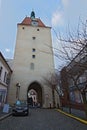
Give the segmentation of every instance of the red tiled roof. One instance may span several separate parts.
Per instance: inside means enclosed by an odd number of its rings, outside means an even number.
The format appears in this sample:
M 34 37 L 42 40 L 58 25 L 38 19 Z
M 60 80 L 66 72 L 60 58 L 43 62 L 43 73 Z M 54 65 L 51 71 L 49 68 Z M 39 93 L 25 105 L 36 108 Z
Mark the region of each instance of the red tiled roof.
M 31 25 L 31 23 L 32 19 L 29 17 L 25 17 L 23 21 L 20 23 L 18 24 L 21 25 Z M 38 21 L 38 26 L 41 27 L 46 27 L 44 23 L 38 18 L 34 20 L 37 21 Z
M 29 17 L 25 17 L 23 21 L 22 20 L 21 24 L 26 25 L 30 25 L 31 23 L 31 19 Z

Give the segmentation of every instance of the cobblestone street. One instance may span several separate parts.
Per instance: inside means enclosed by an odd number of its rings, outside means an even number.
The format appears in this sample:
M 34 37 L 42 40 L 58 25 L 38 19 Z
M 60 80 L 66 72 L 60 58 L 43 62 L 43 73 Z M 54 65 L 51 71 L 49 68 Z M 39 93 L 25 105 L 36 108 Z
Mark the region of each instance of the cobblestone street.
M 76 121 L 76 120 L 66 116 L 62 114 L 57 111 L 52 109 L 53 110 L 49 109 L 30 109 L 30 111 L 29 116 L 16 116 L 18 117 L 14 116 L 11 116 L 1 121 L 0 122 L 0 130 L 87 130 L 87 125 L 83 124 L 78 121 Z

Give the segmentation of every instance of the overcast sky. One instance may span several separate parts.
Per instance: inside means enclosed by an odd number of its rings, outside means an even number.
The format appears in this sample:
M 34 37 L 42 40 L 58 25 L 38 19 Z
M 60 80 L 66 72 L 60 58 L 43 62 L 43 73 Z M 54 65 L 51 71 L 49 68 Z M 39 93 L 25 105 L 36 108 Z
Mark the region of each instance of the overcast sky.
M 60 31 L 61 33 L 65 35 L 68 24 L 69 24 L 69 26 L 75 29 L 78 23 L 79 19 L 79 18 L 83 20 L 81 21 L 85 21 L 87 18 L 87 0 L 0 0 L 0 50 L 5 58 L 13 58 L 14 51 L 16 38 L 17 27 L 17 23 L 19 23 L 27 16 L 25 15 L 30 16 L 31 11 L 34 10 L 37 18 L 39 18 L 43 21 L 45 25 L 50 26 L 58 32 Z M 52 39 L 54 39 L 53 42 L 55 41 L 55 35 L 53 31 L 52 32 Z

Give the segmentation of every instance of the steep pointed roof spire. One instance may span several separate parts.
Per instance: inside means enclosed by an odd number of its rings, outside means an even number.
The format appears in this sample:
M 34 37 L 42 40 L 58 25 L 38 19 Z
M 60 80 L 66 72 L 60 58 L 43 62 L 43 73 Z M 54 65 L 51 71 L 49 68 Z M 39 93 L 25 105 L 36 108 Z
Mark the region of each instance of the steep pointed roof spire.
M 33 19 L 35 19 L 35 12 L 33 11 L 32 10 L 30 18 Z
M 48 27 L 46 26 L 45 25 L 40 19 L 41 18 L 37 18 L 35 17 L 35 13 L 32 9 L 30 16 L 31 17 L 27 17 L 27 15 L 20 24 L 19 22 L 18 25 L 27 25 L 32 26 L 32 22 L 33 22 L 35 26 L 35 23 L 39 23 L 36 25 L 39 27 Z

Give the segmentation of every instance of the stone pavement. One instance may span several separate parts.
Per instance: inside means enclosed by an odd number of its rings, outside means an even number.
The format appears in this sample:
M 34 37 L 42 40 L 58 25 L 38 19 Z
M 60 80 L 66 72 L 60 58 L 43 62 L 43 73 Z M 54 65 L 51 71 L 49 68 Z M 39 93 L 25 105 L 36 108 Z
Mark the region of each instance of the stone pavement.
M 58 110 L 54 109 L 49 109 L 33 108 L 32 110 L 32 107 L 29 111 L 29 116 L 21 116 L 15 117 L 17 116 L 11 116 L 1 121 L 0 122 L 0 130 L 87 130 L 87 124 L 84 124 L 78 121 L 63 114 L 57 111 L 59 110 L 57 109 Z
M 71 109 L 71 114 L 69 114 L 74 116 L 82 120 L 86 120 L 85 113 L 84 111 L 78 110 L 77 109 Z M 10 109 L 8 113 L 3 112 L 3 109 L 0 109 L 0 120 L 3 120 L 4 118 L 7 118 L 8 116 L 12 115 L 12 110 Z M 63 111 L 63 112 L 65 112 L 65 113 L 69 113 L 69 109 L 64 107 L 61 110 L 61 112 Z M 37 108 L 38 109 L 38 108 Z M 60 110 L 60 109 L 59 110 Z M 60 111 L 59 111 L 60 112 Z

